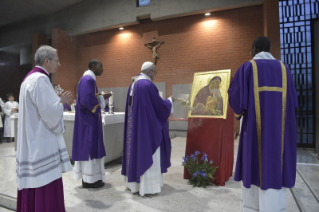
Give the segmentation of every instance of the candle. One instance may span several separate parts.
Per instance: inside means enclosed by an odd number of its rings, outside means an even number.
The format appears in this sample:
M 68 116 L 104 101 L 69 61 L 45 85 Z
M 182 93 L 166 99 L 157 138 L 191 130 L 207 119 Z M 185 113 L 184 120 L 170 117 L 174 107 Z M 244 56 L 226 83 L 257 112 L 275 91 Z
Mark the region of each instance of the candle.
M 110 92 L 112 95 L 109 99 L 109 105 L 113 105 L 113 92 L 112 91 Z

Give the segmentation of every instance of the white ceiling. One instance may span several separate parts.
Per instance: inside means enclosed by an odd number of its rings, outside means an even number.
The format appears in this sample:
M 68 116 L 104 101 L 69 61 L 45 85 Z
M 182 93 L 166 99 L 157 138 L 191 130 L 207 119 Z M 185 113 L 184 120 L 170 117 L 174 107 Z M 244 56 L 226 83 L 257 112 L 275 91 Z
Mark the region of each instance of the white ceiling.
M 84 0 L 0 0 L 0 27 L 8 25 L 38 16 L 40 16 L 56 12 L 63 9 L 80 2 Z

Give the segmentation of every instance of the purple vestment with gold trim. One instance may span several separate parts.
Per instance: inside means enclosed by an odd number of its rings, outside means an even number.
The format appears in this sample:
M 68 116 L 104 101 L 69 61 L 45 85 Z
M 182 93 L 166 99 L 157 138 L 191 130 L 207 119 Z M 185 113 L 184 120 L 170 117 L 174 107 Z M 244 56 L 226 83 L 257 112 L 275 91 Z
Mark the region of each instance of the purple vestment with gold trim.
M 249 61 L 240 66 L 236 73 L 228 91 L 230 105 L 233 109 L 238 119 L 243 115 L 243 121 L 241 131 L 234 180 L 243 182 L 244 187 L 249 188 L 253 185 L 259 186 L 262 190 L 271 189 L 280 189 L 284 187 L 292 188 L 295 184 L 296 174 L 296 125 L 295 108 L 297 108 L 297 96 L 292 76 L 288 67 L 277 60 L 272 60 L 256 59 L 256 72 L 254 72 L 252 62 Z M 260 129 L 258 135 L 258 125 Z
M 106 155 L 103 140 L 103 134 L 101 114 L 100 101 L 98 95 L 98 89 L 95 80 L 91 76 L 87 75 L 82 77 L 79 83 L 78 88 L 78 93 L 74 127 L 73 139 L 72 154 L 72 161 L 88 161 L 90 156 L 90 160 L 96 159 L 100 159 Z

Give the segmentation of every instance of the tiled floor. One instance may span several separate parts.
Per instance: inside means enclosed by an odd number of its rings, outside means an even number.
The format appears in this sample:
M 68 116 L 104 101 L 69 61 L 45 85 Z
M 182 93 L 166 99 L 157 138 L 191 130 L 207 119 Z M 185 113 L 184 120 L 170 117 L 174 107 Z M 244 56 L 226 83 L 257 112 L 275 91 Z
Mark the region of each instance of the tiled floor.
M 115 165 L 105 170 L 107 179 L 106 184 L 102 189 L 82 189 L 80 181 L 74 181 L 72 171 L 63 175 L 64 190 L 66 209 L 69 212 L 111 211 L 200 211 L 233 212 L 239 211 L 240 201 L 240 183 L 236 182 L 231 178 L 224 187 L 211 186 L 205 189 L 201 188 L 194 188 L 186 183 L 188 181 L 183 179 L 183 168 L 181 164 L 185 150 L 186 138 L 177 137 L 172 140 L 172 166 L 164 176 L 164 186 L 161 193 L 157 195 L 151 195 L 142 197 L 137 194 L 131 194 L 123 185 L 123 178 L 121 175 L 121 165 Z M 319 204 L 316 198 L 319 194 L 319 160 L 306 150 L 298 149 L 298 169 L 295 190 L 301 205 L 308 212 L 319 212 Z M 0 193 L 16 197 L 15 166 L 15 158 L 14 143 L 1 143 L 0 148 Z M 290 189 L 287 189 L 287 211 L 291 212 L 300 211 Z M 238 140 L 235 140 L 235 159 L 237 154 Z M 0 211 L 7 211 L 6 209 L 0 208 Z

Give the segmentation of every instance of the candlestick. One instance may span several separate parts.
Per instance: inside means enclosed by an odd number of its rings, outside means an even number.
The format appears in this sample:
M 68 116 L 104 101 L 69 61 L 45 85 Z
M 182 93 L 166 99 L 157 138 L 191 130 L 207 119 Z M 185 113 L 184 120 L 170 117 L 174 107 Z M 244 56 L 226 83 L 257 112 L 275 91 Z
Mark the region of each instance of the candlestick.
M 113 107 L 113 92 L 111 90 L 110 94 L 111 92 L 112 96 L 110 96 L 109 101 L 109 105 L 112 105 Z

